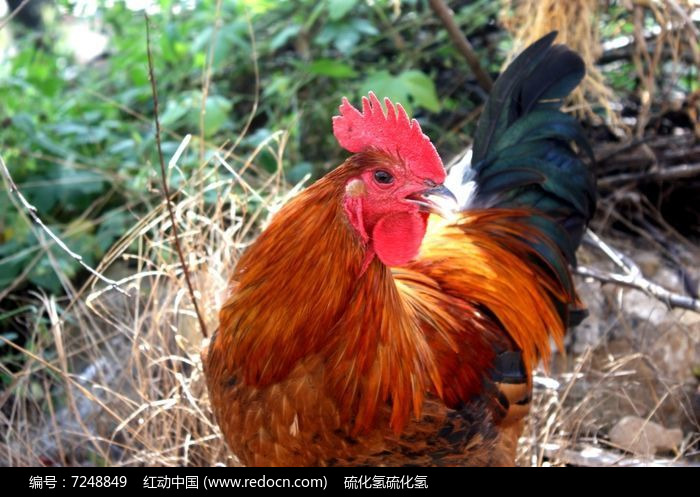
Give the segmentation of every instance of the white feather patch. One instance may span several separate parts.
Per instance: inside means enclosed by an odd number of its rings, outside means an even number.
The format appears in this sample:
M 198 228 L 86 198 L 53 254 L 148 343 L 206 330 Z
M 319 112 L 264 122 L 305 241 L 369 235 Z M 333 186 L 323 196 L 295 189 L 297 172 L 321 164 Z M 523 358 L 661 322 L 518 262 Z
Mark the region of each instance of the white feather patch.
M 466 210 L 470 207 L 476 193 L 477 185 L 475 181 L 471 180 L 464 181 L 464 177 L 469 178 L 473 176 L 473 171 L 471 171 L 471 166 L 472 150 L 470 147 L 462 156 L 457 158 L 448 166 L 449 170 L 445 182 L 445 186 L 452 191 L 457 199 L 460 210 Z

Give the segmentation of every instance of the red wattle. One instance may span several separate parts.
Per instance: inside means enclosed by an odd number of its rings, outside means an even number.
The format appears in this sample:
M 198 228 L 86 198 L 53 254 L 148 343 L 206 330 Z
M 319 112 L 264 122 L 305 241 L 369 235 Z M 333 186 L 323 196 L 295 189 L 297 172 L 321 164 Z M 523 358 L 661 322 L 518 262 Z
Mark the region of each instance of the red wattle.
M 372 233 L 372 241 L 374 250 L 381 261 L 388 266 L 400 266 L 406 264 L 417 256 L 426 230 L 427 222 L 426 218 L 417 212 L 411 213 L 403 212 L 394 214 L 389 214 L 381 218 L 376 224 Z

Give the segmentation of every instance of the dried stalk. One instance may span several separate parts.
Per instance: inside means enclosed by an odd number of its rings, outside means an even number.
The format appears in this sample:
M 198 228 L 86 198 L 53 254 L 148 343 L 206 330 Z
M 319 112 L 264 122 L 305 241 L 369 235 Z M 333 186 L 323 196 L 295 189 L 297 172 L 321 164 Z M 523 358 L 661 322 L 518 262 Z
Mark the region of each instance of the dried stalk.
M 49 228 L 45 225 L 37 213 L 37 208 L 28 202 L 15 183 L 2 157 L 0 155 L 0 166 L 10 194 L 14 194 L 31 218 L 33 222 L 55 242 L 61 250 L 62 250 L 70 257 L 79 263 L 84 268 L 97 278 L 107 284 L 110 288 L 128 296 L 128 293 L 119 287 L 117 282 L 106 277 L 84 262 L 83 257 L 73 251 Z
M 457 48 L 464 57 L 475 75 L 480 85 L 486 92 L 490 92 L 493 85 L 493 81 L 485 70 L 481 66 L 478 57 L 469 41 L 461 31 L 455 22 L 451 11 L 442 0 L 430 0 L 430 4 L 436 15 L 440 18 L 453 42 Z
M 147 53 L 149 75 L 154 103 L 154 118 L 156 131 L 155 135 L 159 159 L 161 178 L 165 200 L 171 223 L 175 247 L 182 266 L 187 288 L 194 307 L 195 313 L 198 319 L 201 331 L 204 338 L 208 337 L 207 328 L 199 308 L 198 303 L 191 281 L 189 269 L 180 244 L 178 230 L 170 193 L 167 180 L 167 175 L 162 151 L 158 101 L 155 75 L 153 69 L 153 65 L 151 49 L 149 19 L 147 14 L 144 14 L 146 23 Z
M 626 255 L 608 245 L 593 232 L 589 229 L 584 237 L 584 241 L 596 247 L 606 254 L 615 265 L 621 269 L 623 273 L 614 273 L 578 265 L 576 273 L 585 277 L 590 277 L 606 283 L 611 283 L 639 290 L 663 302 L 670 308 L 680 308 L 700 312 L 700 300 L 687 296 L 678 294 L 670 291 L 660 285 L 645 278 L 639 266 Z

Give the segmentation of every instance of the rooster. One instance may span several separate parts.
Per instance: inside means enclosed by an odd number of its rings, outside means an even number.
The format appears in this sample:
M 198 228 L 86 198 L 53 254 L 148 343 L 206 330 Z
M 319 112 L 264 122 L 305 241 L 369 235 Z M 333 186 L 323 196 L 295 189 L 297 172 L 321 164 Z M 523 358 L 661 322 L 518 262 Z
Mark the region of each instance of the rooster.
M 550 356 L 550 339 L 561 347 L 565 329 L 580 320 L 584 312 L 573 286 L 569 267 L 595 205 L 595 178 L 574 150 L 591 152 L 576 119 L 559 111 L 562 101 L 580 81 L 585 71 L 581 58 L 563 45 L 553 45 L 554 32 L 527 47 L 497 80 L 476 129 L 471 168 L 454 168 L 449 179 L 460 201 L 445 187 L 446 173 L 435 147 L 401 106 L 384 99 L 385 111 L 374 93 L 363 99 L 361 112 L 344 99 L 333 122 L 334 135 L 342 148 L 352 153 L 345 162 L 293 199 L 280 211 L 241 258 L 231 278 L 229 295 L 220 311 L 220 326 L 203 356 L 212 409 L 227 443 L 243 464 L 256 466 L 397 465 L 514 465 L 517 442 L 529 410 L 533 367 Z

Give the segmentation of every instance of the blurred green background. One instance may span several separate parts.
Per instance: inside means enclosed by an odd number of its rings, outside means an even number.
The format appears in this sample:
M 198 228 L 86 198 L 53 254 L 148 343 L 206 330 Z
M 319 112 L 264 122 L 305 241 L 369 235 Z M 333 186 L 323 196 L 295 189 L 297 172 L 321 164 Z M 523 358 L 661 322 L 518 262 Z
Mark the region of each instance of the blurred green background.
M 272 134 L 283 129 L 289 133 L 284 153 L 283 176 L 292 184 L 307 176 L 317 177 L 341 162 L 344 155 L 331 134 L 331 120 L 343 95 L 355 102 L 370 90 L 403 103 L 431 137 L 446 161 L 467 146 L 485 95 L 426 0 L 300 0 L 285 2 L 266 0 L 225 1 L 207 0 L 29 0 L 18 16 L 7 23 L 8 5 L 0 1 L 4 12 L 0 37 L 0 152 L 20 188 L 48 226 L 93 267 L 109 247 L 162 199 L 154 134 L 153 105 L 147 67 L 145 11 L 150 15 L 153 55 L 159 91 L 164 153 L 167 161 L 188 132 L 195 138 L 171 177 L 173 189 L 210 159 L 217 148 L 229 145 L 246 131 L 235 152 L 242 158 Z M 48 240 L 38 240 L 26 213 L 15 208 L 5 188 L 0 193 L 0 296 L 20 299 L 14 304 L 0 307 L 0 319 L 22 302 L 21 296 L 31 289 L 63 295 L 69 280 L 78 286 L 89 274 Z M 602 67 L 608 87 L 622 97 L 615 104 L 624 122 L 625 108 L 634 106 L 640 79 L 635 71 L 630 42 L 634 29 L 633 14 L 622 0 L 600 6 L 600 27 L 606 64 Z M 496 76 L 511 47 L 512 38 L 499 20 L 500 1 L 448 1 L 460 29 L 471 41 L 484 69 Z M 670 88 L 658 87 L 662 100 L 698 90 L 697 70 L 682 64 L 663 63 L 659 80 L 673 82 Z M 272 172 L 279 166 L 273 154 L 263 151 L 256 165 Z M 658 21 L 647 11 L 642 23 L 652 34 L 658 31 Z M 21 0 L 6 1 L 15 7 Z M 618 50 L 631 52 L 617 57 Z
M 274 1 L 180 1 L 140 2 L 63 0 L 56 2 L 33 0 L 24 8 L 39 20 L 33 27 L 14 20 L 0 32 L 0 149 L 14 179 L 45 222 L 91 265 L 99 261 L 107 248 L 161 198 L 154 138 L 153 108 L 147 68 L 144 4 L 148 6 L 163 128 L 163 150 L 167 161 L 187 132 L 195 135 L 194 150 L 201 135 L 206 140 L 205 159 L 219 146 L 235 139 L 243 129 L 256 99 L 255 60 L 259 77 L 257 111 L 237 153 L 244 155 L 276 130 L 289 130 L 283 175 L 292 183 L 310 173 L 316 177 L 340 162 L 343 154 L 332 138 L 331 120 L 343 95 L 355 102 L 370 89 L 404 104 L 444 152 L 463 148 L 473 115 L 484 96 L 425 1 L 336 0 L 280 2 Z M 60 250 L 52 249 L 50 259 L 38 242 L 26 216 L 12 205 L 6 191 L 0 192 L 0 287 L 37 288 L 59 294 L 62 290 L 56 267 L 69 279 L 82 278 L 81 267 Z M 488 32 L 497 51 L 476 45 L 489 71 L 498 72 L 509 38 L 494 27 L 499 2 L 479 1 L 455 5 L 456 19 L 466 35 Z M 191 174 L 201 161 L 198 153 L 190 153 L 179 163 L 183 174 Z M 263 153 L 260 164 L 272 171 L 278 166 L 270 154 Z M 211 74 L 202 119 L 203 75 Z M 173 174 L 173 188 L 177 188 L 179 175 Z

